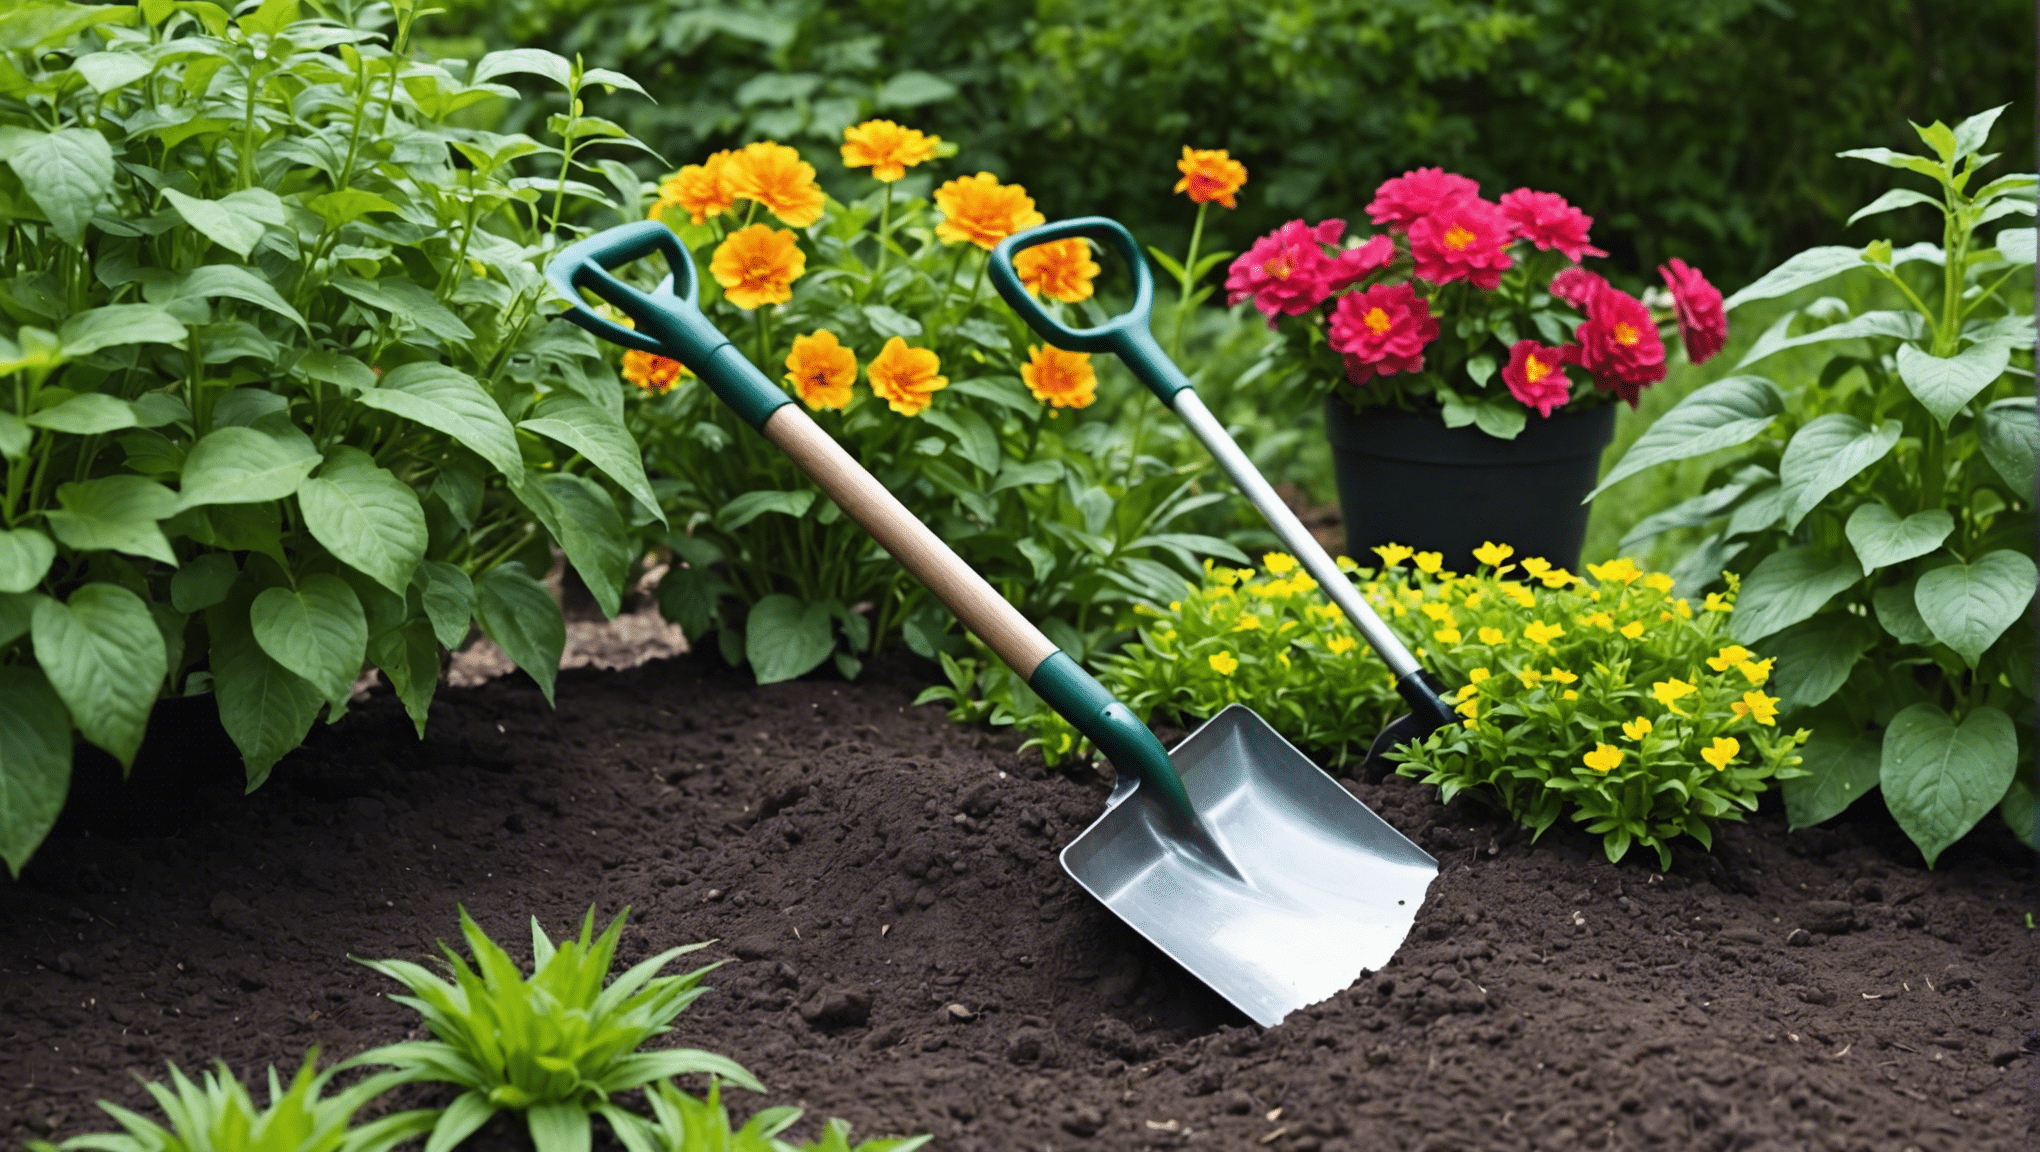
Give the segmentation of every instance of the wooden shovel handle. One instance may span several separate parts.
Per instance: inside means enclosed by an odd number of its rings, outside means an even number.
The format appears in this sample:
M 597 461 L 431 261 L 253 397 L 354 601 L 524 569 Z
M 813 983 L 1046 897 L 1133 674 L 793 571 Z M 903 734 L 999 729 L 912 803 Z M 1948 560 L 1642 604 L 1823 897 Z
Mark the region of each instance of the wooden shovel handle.
M 807 415 L 799 406 L 788 404 L 773 412 L 762 427 L 763 434 L 782 450 L 845 512 L 866 530 L 1024 680 L 1058 648 Z

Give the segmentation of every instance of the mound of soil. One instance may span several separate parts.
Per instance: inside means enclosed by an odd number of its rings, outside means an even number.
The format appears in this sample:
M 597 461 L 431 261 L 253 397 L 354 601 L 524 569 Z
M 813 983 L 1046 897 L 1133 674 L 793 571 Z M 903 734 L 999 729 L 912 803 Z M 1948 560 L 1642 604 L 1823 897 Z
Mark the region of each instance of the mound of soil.
M 689 656 L 619 672 L 565 673 L 554 712 L 523 677 L 442 692 L 423 742 L 385 691 L 315 737 L 251 797 L 233 795 L 238 765 L 211 760 L 212 788 L 190 785 L 64 823 L 20 882 L 0 887 L 0 1133 L 10 1141 L 112 1129 L 94 1100 L 152 1109 L 133 1077 L 223 1059 L 243 1077 L 294 1066 L 310 1044 L 335 1058 L 419 1034 L 415 1014 L 385 999 L 396 987 L 346 957 L 423 959 L 457 937 L 457 903 L 514 953 L 528 954 L 529 916 L 557 935 L 631 905 L 622 958 L 712 938 L 706 957 L 729 960 L 668 1040 L 733 1055 L 769 1085 L 768 1098 L 732 1094 L 739 1116 L 771 1102 L 810 1108 L 799 1133 L 840 1115 L 865 1135 L 933 1131 L 942 1148 L 1544 1149 L 1548 1148 L 2030 1150 L 2040 1041 L 2040 934 L 2029 929 L 2034 863 L 2000 828 L 1972 836 L 1929 873 L 1880 811 L 1790 836 L 1774 812 L 1721 830 L 1714 855 L 1683 851 L 1671 873 L 1605 863 L 1595 842 L 1559 829 L 1534 846 L 1487 812 L 1400 779 L 1347 786 L 1440 859 L 1441 872 L 1394 962 L 1272 1030 L 1258 1029 L 1133 934 L 1063 875 L 1055 854 L 1100 811 L 1109 781 L 1087 767 L 1052 773 L 1005 735 L 948 725 L 938 707 L 914 708 L 911 670 L 893 666 L 854 685 L 820 679 L 758 688 L 711 657 Z M 507 1121 L 478 1133 L 473 1148 L 527 1147 Z

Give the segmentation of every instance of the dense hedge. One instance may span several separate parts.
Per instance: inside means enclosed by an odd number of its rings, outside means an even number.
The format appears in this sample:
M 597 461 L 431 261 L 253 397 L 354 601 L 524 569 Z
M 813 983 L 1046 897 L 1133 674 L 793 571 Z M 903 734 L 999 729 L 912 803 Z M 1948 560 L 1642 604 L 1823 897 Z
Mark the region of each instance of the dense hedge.
M 1800 247 L 1835 238 L 1848 214 L 1877 192 L 1875 171 L 1833 159 L 1834 151 L 1871 142 L 1910 148 L 1906 119 L 1950 118 L 2008 101 L 2007 169 L 2029 167 L 2033 146 L 2032 6 L 2023 0 L 1320 0 L 633 0 L 594 7 L 565 0 L 451 0 L 440 30 L 503 43 L 541 43 L 647 79 L 661 104 L 612 110 L 676 162 L 763 135 L 799 142 L 825 174 L 839 171 L 833 147 L 843 126 L 873 112 L 895 115 L 963 145 L 949 171 L 993 170 L 1027 184 L 1049 216 L 1104 210 L 1138 226 L 1187 225 L 1189 204 L 1166 195 L 1180 144 L 1230 148 L 1255 173 L 1239 212 L 1223 228 L 1228 247 L 1293 216 L 1354 215 L 1378 180 L 1415 165 L 1442 164 L 1478 178 L 1494 192 L 1525 184 L 1562 192 L 1598 217 L 1597 238 L 1639 271 L 1679 253 L 1734 285 Z M 1874 238 L 1875 221 L 1849 233 Z

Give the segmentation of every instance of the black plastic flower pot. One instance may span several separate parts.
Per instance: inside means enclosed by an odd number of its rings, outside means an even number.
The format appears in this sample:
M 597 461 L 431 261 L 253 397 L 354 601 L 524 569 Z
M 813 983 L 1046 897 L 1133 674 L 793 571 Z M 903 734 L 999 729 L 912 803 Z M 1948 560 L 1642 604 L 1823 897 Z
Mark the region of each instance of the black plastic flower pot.
M 1522 433 L 1514 440 L 1499 440 L 1474 427 L 1448 428 L 1437 415 L 1378 408 L 1355 409 L 1336 393 L 1327 396 L 1325 414 L 1348 553 L 1363 564 L 1375 563 L 1369 549 L 1391 543 L 1442 553 L 1448 570 L 1471 571 L 1474 550 L 1487 541 L 1511 545 L 1517 558 L 1540 556 L 1571 571 L 1577 569 L 1590 509 L 1583 501 L 1596 482 L 1600 455 L 1613 437 L 1615 411 L 1612 405 L 1543 419 L 1532 413 Z

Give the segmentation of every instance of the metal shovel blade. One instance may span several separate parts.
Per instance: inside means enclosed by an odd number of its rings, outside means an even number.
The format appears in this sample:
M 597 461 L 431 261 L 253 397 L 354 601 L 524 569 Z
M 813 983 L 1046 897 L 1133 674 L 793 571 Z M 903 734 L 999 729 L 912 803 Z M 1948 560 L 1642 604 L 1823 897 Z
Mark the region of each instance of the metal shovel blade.
M 1264 1027 L 1276 1026 L 1288 1012 L 1324 1000 L 1349 986 L 1363 971 L 1381 969 L 1404 940 L 1438 867 L 1436 860 L 1355 798 L 1251 710 L 1235 703 L 1214 717 L 1169 752 L 1196 808 L 1241 876 L 1234 878 L 1186 848 L 1134 785 L 1116 791 L 1105 813 L 1062 852 L 1063 866 L 1076 881 L 1165 953 Z

